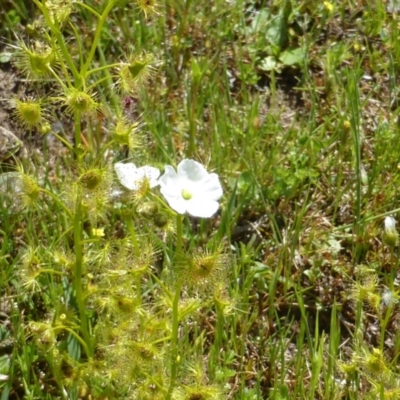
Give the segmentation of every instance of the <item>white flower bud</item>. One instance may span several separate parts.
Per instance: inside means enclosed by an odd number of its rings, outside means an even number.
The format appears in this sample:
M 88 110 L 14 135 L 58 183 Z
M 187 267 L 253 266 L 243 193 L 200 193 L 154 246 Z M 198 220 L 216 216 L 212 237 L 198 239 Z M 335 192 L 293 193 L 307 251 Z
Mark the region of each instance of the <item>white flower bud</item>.
M 385 218 L 384 223 L 384 234 L 383 238 L 385 242 L 388 246 L 392 247 L 398 244 L 398 233 L 396 229 L 396 221 L 393 217 L 389 216 Z

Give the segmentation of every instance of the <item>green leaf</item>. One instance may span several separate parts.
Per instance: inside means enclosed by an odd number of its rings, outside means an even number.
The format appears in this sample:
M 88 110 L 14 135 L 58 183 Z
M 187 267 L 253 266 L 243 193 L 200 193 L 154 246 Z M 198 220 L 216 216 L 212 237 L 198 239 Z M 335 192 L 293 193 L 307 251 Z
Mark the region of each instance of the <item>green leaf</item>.
M 287 46 L 288 40 L 288 21 L 291 11 L 291 4 L 290 0 L 286 0 L 281 9 L 279 15 L 274 17 L 271 21 L 269 27 L 266 32 L 266 38 L 272 45 L 275 51 L 275 55 L 277 55 Z
M 237 186 L 240 192 L 245 192 L 254 181 L 252 173 L 249 171 L 245 171 L 240 174 L 240 175 L 237 182 Z
M 285 46 L 287 39 L 287 25 L 285 20 L 280 16 L 276 16 L 278 17 L 273 18 L 267 31 L 266 32 L 266 38 L 272 45 L 280 50 Z
M 7 13 L 7 18 L 8 22 L 14 26 L 20 23 L 21 22 L 21 18 L 20 17 L 15 10 L 12 10 Z
M 76 338 L 73 335 L 69 334 L 67 340 L 67 344 L 68 352 L 71 357 L 76 360 L 79 360 L 81 356 L 81 350 L 80 345 Z
M 303 61 L 305 57 L 305 54 L 302 48 L 296 48 L 294 49 L 288 49 L 282 52 L 279 58 L 279 59 L 283 64 L 287 66 L 296 65 L 300 65 Z
M 0 63 L 5 63 L 9 62 L 12 56 L 12 53 L 10 52 L 4 52 L 0 53 Z
M 270 20 L 271 14 L 269 10 L 267 9 L 262 9 L 257 14 L 253 20 L 249 28 L 247 28 L 247 33 L 250 34 L 254 34 L 265 31 L 267 24 L 268 26 L 268 21 Z

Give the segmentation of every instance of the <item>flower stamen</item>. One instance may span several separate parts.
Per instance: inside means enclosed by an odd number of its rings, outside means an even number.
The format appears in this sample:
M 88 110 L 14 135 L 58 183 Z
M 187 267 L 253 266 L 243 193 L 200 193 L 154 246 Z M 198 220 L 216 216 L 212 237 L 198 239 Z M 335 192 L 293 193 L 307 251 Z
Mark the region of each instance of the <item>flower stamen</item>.
M 192 193 L 188 190 L 187 189 L 183 189 L 181 193 L 183 198 L 183 199 L 188 200 L 189 200 L 193 197 Z

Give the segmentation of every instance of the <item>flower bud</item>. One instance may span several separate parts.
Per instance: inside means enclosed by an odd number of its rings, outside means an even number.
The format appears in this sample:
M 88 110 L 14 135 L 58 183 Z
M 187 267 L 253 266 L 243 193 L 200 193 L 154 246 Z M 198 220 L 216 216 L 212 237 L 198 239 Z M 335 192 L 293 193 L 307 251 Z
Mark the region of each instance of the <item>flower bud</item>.
M 396 221 L 393 217 L 389 216 L 385 218 L 384 225 L 384 232 L 383 239 L 386 244 L 390 247 L 393 247 L 398 244 L 398 233 L 396 229 Z
M 154 202 L 144 202 L 146 203 L 141 204 L 138 209 L 138 212 L 146 218 L 154 218 L 158 211 L 158 205 Z
M 167 216 L 161 213 L 156 213 L 158 214 L 154 215 L 153 221 L 156 226 L 160 228 L 163 228 L 168 224 L 169 220 Z

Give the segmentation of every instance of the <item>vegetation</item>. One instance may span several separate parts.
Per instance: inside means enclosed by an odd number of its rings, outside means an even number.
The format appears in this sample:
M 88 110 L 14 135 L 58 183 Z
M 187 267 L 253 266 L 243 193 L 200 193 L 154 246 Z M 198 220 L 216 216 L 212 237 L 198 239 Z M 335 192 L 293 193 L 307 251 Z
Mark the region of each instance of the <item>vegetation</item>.
M 0 84 L 0 114 L 6 112 L 1 128 L 0 161 L 0 399 L 169 399 L 202 400 L 231 399 L 400 399 L 399 241 L 396 225 L 400 210 L 397 197 L 399 180 L 399 94 L 400 38 L 398 0 L 309 2 L 297 0 L 265 1 L 133 1 L 7 0 L 0 5 L 1 72 L 13 74 L 15 83 L 8 93 Z M 5 138 L 15 138 L 13 146 L 4 145 Z

